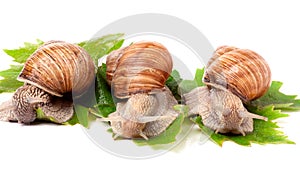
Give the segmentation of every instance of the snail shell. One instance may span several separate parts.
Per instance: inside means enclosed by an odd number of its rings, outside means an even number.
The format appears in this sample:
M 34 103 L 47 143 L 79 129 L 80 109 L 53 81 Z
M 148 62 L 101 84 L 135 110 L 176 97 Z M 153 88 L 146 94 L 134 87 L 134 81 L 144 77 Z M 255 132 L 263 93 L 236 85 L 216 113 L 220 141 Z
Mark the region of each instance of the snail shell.
M 234 94 L 241 98 L 243 102 L 248 102 L 252 100 L 256 99 L 260 97 L 266 93 L 270 85 L 271 81 L 271 72 L 269 67 L 266 61 L 258 54 L 253 51 L 246 49 L 240 49 L 235 47 L 229 46 L 221 46 L 216 50 L 214 55 L 209 61 L 206 67 L 206 71 L 204 77 L 204 82 L 207 82 L 224 86 Z
M 171 56 L 167 49 L 162 45 L 156 42 L 138 42 L 119 50 L 112 53 L 107 57 L 107 79 L 109 84 L 111 84 L 115 96 L 119 98 L 127 98 L 131 95 L 137 93 L 150 93 L 157 89 L 161 89 L 164 88 L 165 83 L 170 74 L 172 70 L 173 64 Z
M 171 56 L 167 49 L 161 44 L 154 42 L 139 42 L 113 52 L 108 56 L 106 62 L 107 66 L 106 73 L 108 82 L 111 86 L 115 96 L 121 99 L 117 105 L 116 112 L 111 113 L 108 118 L 101 119 L 103 120 L 111 122 L 111 126 L 115 135 L 114 138 L 121 136 L 127 138 L 139 138 L 141 137 L 145 139 L 156 136 L 165 131 L 168 126 L 175 120 L 179 113 L 174 110 L 173 106 L 177 104 L 176 100 L 169 89 L 165 87 L 165 83 L 172 70 L 173 64 Z
M 46 43 L 37 49 L 27 60 L 18 78 L 18 80 L 35 86 L 53 95 L 58 96 L 62 96 L 67 93 L 71 93 L 74 95 L 80 95 L 84 93 L 89 86 L 93 83 L 95 74 L 95 67 L 93 61 L 87 52 L 82 48 L 80 46 L 65 42 L 59 41 L 51 41 Z

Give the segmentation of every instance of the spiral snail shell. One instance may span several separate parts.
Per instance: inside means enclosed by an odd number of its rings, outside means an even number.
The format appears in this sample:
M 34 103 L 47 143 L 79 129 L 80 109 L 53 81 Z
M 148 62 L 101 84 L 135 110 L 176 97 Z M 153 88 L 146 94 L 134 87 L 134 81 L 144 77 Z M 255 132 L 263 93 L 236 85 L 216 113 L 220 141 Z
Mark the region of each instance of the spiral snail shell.
M 160 44 L 156 42 L 138 42 L 140 43 L 135 43 L 125 48 L 115 52 L 108 56 L 107 61 L 107 77 L 108 81 L 112 86 L 115 96 L 119 98 L 128 98 L 132 94 L 144 92 L 148 93 L 157 89 L 162 89 L 164 85 L 172 70 L 173 64 L 170 54 L 166 48 Z
M 259 55 L 253 51 L 246 49 L 241 49 L 230 46 L 222 46 L 216 50 L 213 57 L 208 61 L 203 81 L 207 86 L 203 87 L 199 87 L 184 95 L 187 104 L 190 108 L 189 114 L 191 115 L 196 114 L 202 117 L 203 124 L 216 132 L 225 133 L 231 132 L 232 133 L 244 135 L 253 131 L 253 118 L 264 120 L 268 118 L 248 112 L 243 103 L 247 104 L 251 101 L 260 97 L 266 93 L 269 88 L 271 81 L 271 72 L 269 67 L 265 60 Z
M 271 81 L 271 72 L 269 67 L 265 60 L 258 54 L 253 51 L 246 49 L 240 49 L 235 47 L 229 46 L 221 46 L 216 50 L 214 55 L 209 61 L 206 67 L 204 78 L 204 82 L 207 82 L 221 85 L 228 89 L 234 94 L 241 98 L 243 102 L 248 102 L 252 100 L 256 99 L 260 97 L 266 93 L 270 85 Z
M 41 108 L 46 116 L 53 118 L 57 123 L 62 123 L 70 119 L 73 115 L 73 105 L 70 96 L 77 97 L 81 95 L 93 84 L 95 75 L 95 66 L 89 54 L 82 48 L 74 44 L 61 41 L 49 41 L 37 49 L 26 61 L 22 70 L 17 79 L 20 81 L 25 82 L 24 85 L 17 89 L 12 98 L 5 106 L 9 108 L 8 111 L 13 110 L 13 113 L 15 120 L 21 123 L 28 123 L 33 122 L 36 118 L 36 109 Z M 7 120 L 13 120 L 11 117 Z
M 178 103 L 170 91 L 165 85 L 165 83 L 172 70 L 173 62 L 170 54 L 164 46 L 156 42 L 138 42 L 113 52 L 108 56 L 106 61 L 107 65 L 107 78 L 108 82 L 111 86 L 114 96 L 122 100 L 117 103 L 117 110 L 107 118 L 102 120 L 110 121 L 115 137 L 121 136 L 127 138 L 137 138 L 141 137 L 145 139 L 158 135 L 162 132 L 175 120 L 179 113 L 173 110 L 173 106 Z
M 67 93 L 71 93 L 74 95 L 80 95 L 85 92 L 88 87 L 93 83 L 95 71 L 95 67 L 93 62 L 91 58 L 87 52 L 82 48 L 80 46 L 65 42 L 59 41 L 50 41 L 43 45 L 27 59 L 23 69 L 17 79 L 20 81 L 33 85 L 53 95 L 61 97 Z

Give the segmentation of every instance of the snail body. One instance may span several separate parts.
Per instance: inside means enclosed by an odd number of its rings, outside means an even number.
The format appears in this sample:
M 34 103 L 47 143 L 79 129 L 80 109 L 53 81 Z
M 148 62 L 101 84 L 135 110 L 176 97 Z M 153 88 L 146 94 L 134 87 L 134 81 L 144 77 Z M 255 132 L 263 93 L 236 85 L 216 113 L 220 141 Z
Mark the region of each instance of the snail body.
M 87 52 L 82 48 L 74 44 L 60 41 L 49 41 L 37 49 L 26 61 L 22 70 L 17 79 L 20 81 L 24 82 L 24 85 L 17 89 L 12 98 L 8 107 L 11 107 L 7 111 L 13 110 L 14 114 L 15 120 L 21 123 L 32 123 L 36 118 L 36 109 L 41 108 L 46 116 L 53 118 L 57 123 L 62 123 L 70 119 L 73 115 L 73 104 L 69 96 L 78 97 L 84 93 L 94 82 L 95 68 L 93 61 Z
M 173 110 L 173 106 L 178 103 L 173 96 L 170 90 L 166 88 L 164 91 L 153 94 L 149 94 L 143 93 L 136 94 L 129 98 L 127 102 L 123 102 L 117 103 L 117 111 L 109 115 L 108 119 L 111 121 L 111 125 L 116 138 L 120 136 L 126 138 L 139 138 L 141 137 L 147 140 L 149 137 L 153 137 L 158 135 L 164 131 L 176 118 L 179 114 Z
M 121 100 L 117 104 L 117 108 L 116 112 L 110 114 L 107 118 L 102 120 L 110 121 L 113 131 L 115 134 L 115 138 L 119 136 L 127 138 L 146 138 L 156 136 L 163 132 L 176 118 L 179 114 L 173 110 L 173 106 L 178 103 L 170 91 L 165 85 L 165 83 L 172 70 L 173 65 L 171 56 L 167 49 L 159 43 L 153 42 L 139 42 L 113 52 L 107 57 L 107 78 L 108 82 L 111 86 L 114 96 Z
M 216 132 L 240 134 L 244 135 L 253 131 L 253 119 L 267 120 L 267 118 L 249 112 L 243 105 L 248 103 L 251 101 L 260 97 L 267 92 L 271 81 L 271 72 L 269 67 L 265 60 L 259 55 L 251 50 L 238 48 L 229 46 L 222 46 L 216 50 L 215 54 L 208 62 L 204 76 L 203 81 L 206 86 L 202 87 L 199 87 L 184 95 L 187 104 L 190 108 L 189 115 L 200 115 L 204 125 L 210 128 Z
M 202 87 L 199 87 L 184 95 L 186 100 L 186 104 L 190 107 L 189 115 L 200 115 L 202 119 L 203 124 L 213 130 L 217 133 L 229 133 L 240 134 L 245 135 L 253 131 L 253 118 L 267 121 L 267 118 L 262 116 L 257 115 L 249 112 L 243 105 L 241 99 L 228 90 L 220 86 L 214 87 L 210 89 L 206 86 Z

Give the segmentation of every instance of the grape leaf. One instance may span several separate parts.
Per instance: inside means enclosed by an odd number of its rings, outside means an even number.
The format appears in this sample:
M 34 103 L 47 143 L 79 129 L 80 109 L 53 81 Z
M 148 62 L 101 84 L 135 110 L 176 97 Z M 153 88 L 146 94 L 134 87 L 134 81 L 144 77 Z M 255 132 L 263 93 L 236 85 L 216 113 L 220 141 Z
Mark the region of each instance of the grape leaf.
M 222 146 L 225 141 L 232 141 L 240 145 L 246 146 L 250 146 L 252 144 L 250 143 L 265 144 L 295 144 L 294 142 L 287 139 L 287 138 L 282 131 L 276 130 L 280 127 L 274 122 L 270 121 L 275 119 L 288 116 L 287 114 L 283 114 L 280 110 L 274 110 L 274 106 L 268 106 L 261 109 L 256 109 L 256 111 L 251 111 L 254 113 L 259 114 L 263 116 L 268 117 L 269 120 L 267 122 L 265 121 L 254 119 L 254 128 L 253 132 L 246 135 L 247 136 L 228 134 L 217 134 L 213 131 L 207 127 L 204 126 L 202 122 L 201 117 L 197 117 L 192 119 L 201 129 L 206 135 L 210 136 L 211 140 L 217 144 L 221 146 Z
M 77 116 L 77 113 L 75 113 L 72 117 L 71 119 L 64 123 L 63 124 L 67 125 L 71 125 L 72 126 L 78 124 L 80 124 L 80 122 Z
M 182 80 L 182 78 L 180 76 L 179 72 L 177 70 L 173 70 L 170 75 L 166 82 L 166 85 L 170 90 L 174 96 L 176 100 L 180 103 L 181 101 L 181 96 L 179 92 L 179 85 Z
M 36 116 L 37 114 L 36 120 L 47 121 L 55 123 L 59 123 L 52 117 L 48 116 L 46 116 L 41 108 L 37 108 L 39 109 L 36 109 Z
M 102 66 L 98 68 L 96 79 L 96 93 L 97 105 L 94 106 L 97 107 L 99 111 L 94 112 L 99 116 L 102 117 L 106 117 L 111 113 L 115 111 L 116 109 L 113 98 L 112 99 L 111 91 L 110 87 L 106 81 L 106 65 L 104 64 L 102 64 Z
M 159 135 L 155 137 L 149 138 L 149 140 L 138 139 L 133 141 L 139 146 L 146 146 L 144 145 L 152 146 L 166 144 L 172 143 L 176 141 L 176 136 L 180 133 L 182 124 L 184 120 L 184 113 L 182 112 L 180 112 L 179 116 L 175 119 L 173 123 L 162 133 Z M 178 111 L 179 111 L 183 110 L 175 106 L 174 109 Z
M 75 114 L 76 114 L 79 124 L 80 124 L 85 127 L 88 128 L 89 126 L 89 109 L 86 107 L 76 104 L 73 106 L 75 106 L 74 108 L 76 112 Z
M 194 80 L 197 84 L 197 86 L 204 86 L 204 84 L 202 80 L 203 79 L 204 71 L 205 71 L 203 67 L 202 69 L 197 69 L 196 71 Z
M 289 96 L 279 92 L 279 90 L 282 84 L 281 82 L 273 81 L 268 92 L 264 96 L 259 99 L 252 102 L 246 106 L 249 112 L 255 113 L 264 116 L 268 118 L 268 121 L 265 121 L 254 119 L 254 128 L 253 132 L 248 134 L 245 136 L 229 134 L 217 134 L 213 131 L 207 127 L 203 125 L 201 117 L 197 117 L 190 119 L 194 122 L 199 126 L 202 132 L 209 136 L 212 141 L 221 146 L 222 146 L 225 141 L 232 141 L 240 145 L 249 146 L 253 143 L 262 144 L 280 144 L 284 143 L 289 144 L 295 144 L 287 138 L 282 131 L 278 130 L 279 127 L 276 122 L 271 121 L 273 120 L 288 116 L 288 114 L 282 112 L 281 110 L 294 110 L 299 109 L 299 100 L 295 100 L 296 96 Z M 188 92 L 195 88 L 199 86 L 203 86 L 202 80 L 204 71 L 204 69 L 197 69 L 195 77 L 196 76 L 194 80 L 183 80 L 180 86 L 183 92 Z
M 300 110 L 300 99 L 296 99 L 297 97 L 297 95 L 287 95 L 279 91 L 283 83 L 278 81 L 273 81 L 270 88 L 264 96 L 258 99 L 251 102 L 250 104 L 251 106 L 262 107 L 272 105 L 274 105 L 275 110 L 276 109 L 287 110 Z
M 41 108 L 37 108 L 39 109 L 36 109 L 36 114 L 37 116 L 35 117 L 39 120 L 42 120 L 54 122 L 55 124 L 55 120 L 53 118 L 49 117 L 47 117 L 44 113 Z
M 117 34 L 114 34 L 106 35 L 102 37 L 79 43 L 77 44 L 82 47 L 89 53 L 93 60 L 96 66 L 98 66 L 98 60 L 103 56 L 111 52 L 112 51 L 117 49 L 121 47 L 124 41 L 125 40 L 121 38 L 125 35 L 121 33 Z
M 189 92 L 195 88 L 201 86 L 203 86 L 204 85 L 202 81 L 202 77 L 204 73 L 204 68 L 200 69 L 197 69 L 196 71 L 195 78 L 192 80 L 182 80 L 182 81 L 179 85 L 180 95 L 181 93 L 181 95 Z
M 23 82 L 16 81 L 19 74 L 23 67 L 22 65 L 12 65 L 9 67 L 11 68 L 0 72 L 0 76 L 4 78 L 0 80 L 0 93 L 7 92 L 13 92 L 18 88 L 23 85 Z
M 0 72 L 0 76 L 4 77 L 0 81 L 0 93 L 7 92 L 13 92 L 18 88 L 23 85 L 23 83 L 16 80 L 19 74 L 23 67 L 23 65 L 22 65 L 31 54 L 40 46 L 44 43 L 44 42 L 38 39 L 37 38 L 37 43 L 35 44 L 27 42 L 24 43 L 24 47 L 21 47 L 17 49 L 4 49 L 3 51 L 8 55 L 12 57 L 15 62 L 19 63 L 20 64 L 11 65 L 9 69 L 1 71 Z
M 13 61 L 17 62 L 18 63 L 24 63 L 27 59 L 33 52 L 37 50 L 37 48 L 41 46 L 44 42 L 38 39 L 37 38 L 37 43 L 35 44 L 27 42 L 24 43 L 24 47 L 20 47 L 19 49 L 4 49 L 3 51 L 14 59 Z

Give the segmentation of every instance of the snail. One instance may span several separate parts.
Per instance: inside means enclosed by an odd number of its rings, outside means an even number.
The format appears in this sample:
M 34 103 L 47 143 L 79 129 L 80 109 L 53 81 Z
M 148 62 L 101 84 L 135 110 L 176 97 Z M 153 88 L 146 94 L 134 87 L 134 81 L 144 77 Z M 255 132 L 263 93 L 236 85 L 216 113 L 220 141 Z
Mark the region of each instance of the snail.
M 82 48 L 76 45 L 61 41 L 49 41 L 37 49 L 26 61 L 22 70 L 17 79 L 18 80 L 25 83 L 24 85 L 17 89 L 13 95 L 11 100 L 3 103 L 0 109 L 1 109 L 8 114 L 6 119 L 2 117 L 2 120 L 7 120 L 17 121 L 20 123 L 32 123 L 36 118 L 36 109 L 41 108 L 45 115 L 54 119 L 55 122 L 61 123 L 65 122 L 73 116 L 73 106 L 71 96 L 74 98 L 78 97 L 85 93 L 88 88 L 93 84 L 95 73 L 95 66 L 89 54 Z
M 172 70 L 173 62 L 170 54 L 164 46 L 156 42 L 138 42 L 131 45 L 112 52 L 107 58 L 106 62 L 107 66 L 107 81 L 111 86 L 113 94 L 119 101 L 116 107 L 116 111 L 110 114 L 107 118 L 103 118 L 102 121 L 110 121 L 111 126 L 116 138 L 120 136 L 124 138 L 143 138 L 147 140 L 150 137 L 156 136 L 163 132 L 176 118 L 179 114 L 172 107 L 178 103 L 169 89 L 164 85 Z
M 203 87 L 199 87 L 184 95 L 185 100 L 190 109 L 189 115 L 200 115 L 202 119 L 203 124 L 218 133 L 227 133 L 242 134 L 243 136 L 253 131 L 253 119 L 259 119 L 267 121 L 267 118 L 256 114 L 251 113 L 245 108 L 243 104 L 247 104 L 256 99 L 264 95 L 270 87 L 271 79 L 271 71 L 266 61 L 258 54 L 253 51 L 246 49 L 241 49 L 230 46 L 220 46 L 215 52 L 213 57 L 208 61 L 203 79 L 203 83 L 207 85 Z

